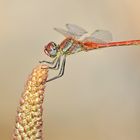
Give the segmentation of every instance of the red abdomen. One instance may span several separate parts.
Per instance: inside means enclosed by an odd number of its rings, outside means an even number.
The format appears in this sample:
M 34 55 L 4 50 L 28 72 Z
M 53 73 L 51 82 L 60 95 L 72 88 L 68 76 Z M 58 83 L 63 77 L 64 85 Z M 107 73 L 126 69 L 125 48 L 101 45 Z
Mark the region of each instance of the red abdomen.
M 84 47 L 86 50 L 90 50 L 100 48 L 110 47 L 121 46 L 137 45 L 140 45 L 140 40 L 131 40 L 129 41 L 123 41 L 117 42 L 103 43 L 88 42 L 84 42 L 83 45 L 84 43 Z

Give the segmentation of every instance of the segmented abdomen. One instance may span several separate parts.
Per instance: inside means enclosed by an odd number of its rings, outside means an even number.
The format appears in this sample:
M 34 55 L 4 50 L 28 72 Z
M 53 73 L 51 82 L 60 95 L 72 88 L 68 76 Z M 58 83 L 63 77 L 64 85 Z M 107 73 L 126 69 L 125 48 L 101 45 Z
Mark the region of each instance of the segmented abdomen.
M 140 40 L 128 40 L 130 41 L 126 41 L 114 42 L 104 43 L 100 44 L 102 43 L 88 42 L 84 42 L 84 46 L 85 50 L 88 50 L 86 51 L 100 48 L 110 47 L 121 46 L 139 45 L 140 45 Z

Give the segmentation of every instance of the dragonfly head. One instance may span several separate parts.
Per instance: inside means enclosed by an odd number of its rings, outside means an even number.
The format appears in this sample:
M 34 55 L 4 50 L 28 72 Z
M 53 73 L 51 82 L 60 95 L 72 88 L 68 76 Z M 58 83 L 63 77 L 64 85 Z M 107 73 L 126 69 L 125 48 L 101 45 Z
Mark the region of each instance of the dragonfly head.
M 45 54 L 49 55 L 48 56 L 53 58 L 57 56 L 58 50 L 58 45 L 56 43 L 52 42 L 51 42 L 46 45 L 45 46 L 44 50 Z

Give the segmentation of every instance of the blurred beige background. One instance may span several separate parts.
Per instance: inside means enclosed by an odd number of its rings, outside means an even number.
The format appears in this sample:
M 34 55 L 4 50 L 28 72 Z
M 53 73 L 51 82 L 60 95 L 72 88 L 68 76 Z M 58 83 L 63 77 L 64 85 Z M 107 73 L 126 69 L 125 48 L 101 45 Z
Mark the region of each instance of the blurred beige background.
M 55 81 L 51 82 L 47 84 L 44 106 L 44 134 L 45 140 L 140 140 L 140 60 L 140 47 L 121 47 L 119 48 L 113 48 L 103 49 L 87 52 L 89 53 L 82 52 L 78 54 L 70 56 L 67 60 L 66 69 L 64 77 Z M 53 30 L 53 27 L 63 27 L 67 23 L 73 23 L 83 27 L 91 33 L 96 29 L 106 29 L 111 31 L 116 41 L 121 40 L 140 39 L 140 0 L 57 0 L 23 0 L 25 1 L 17 0 L 0 0 L 0 65 L 1 63 L 0 73 L 0 140 L 10 140 L 14 126 L 16 111 L 19 101 L 20 96 L 23 90 L 25 81 L 28 75 L 37 64 L 39 60 L 46 60 L 47 58 L 43 52 L 43 45 L 52 40 L 58 43 L 62 41 L 65 38 Z

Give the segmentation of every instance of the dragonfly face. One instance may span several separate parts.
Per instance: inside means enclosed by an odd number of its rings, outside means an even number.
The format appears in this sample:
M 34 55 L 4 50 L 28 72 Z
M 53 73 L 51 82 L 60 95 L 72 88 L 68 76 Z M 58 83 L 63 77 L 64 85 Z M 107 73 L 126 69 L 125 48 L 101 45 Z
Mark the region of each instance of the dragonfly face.
M 49 55 L 48 56 L 53 58 L 57 56 L 59 46 L 58 48 L 58 45 L 53 42 L 51 42 L 45 46 L 44 50 L 45 54 Z

